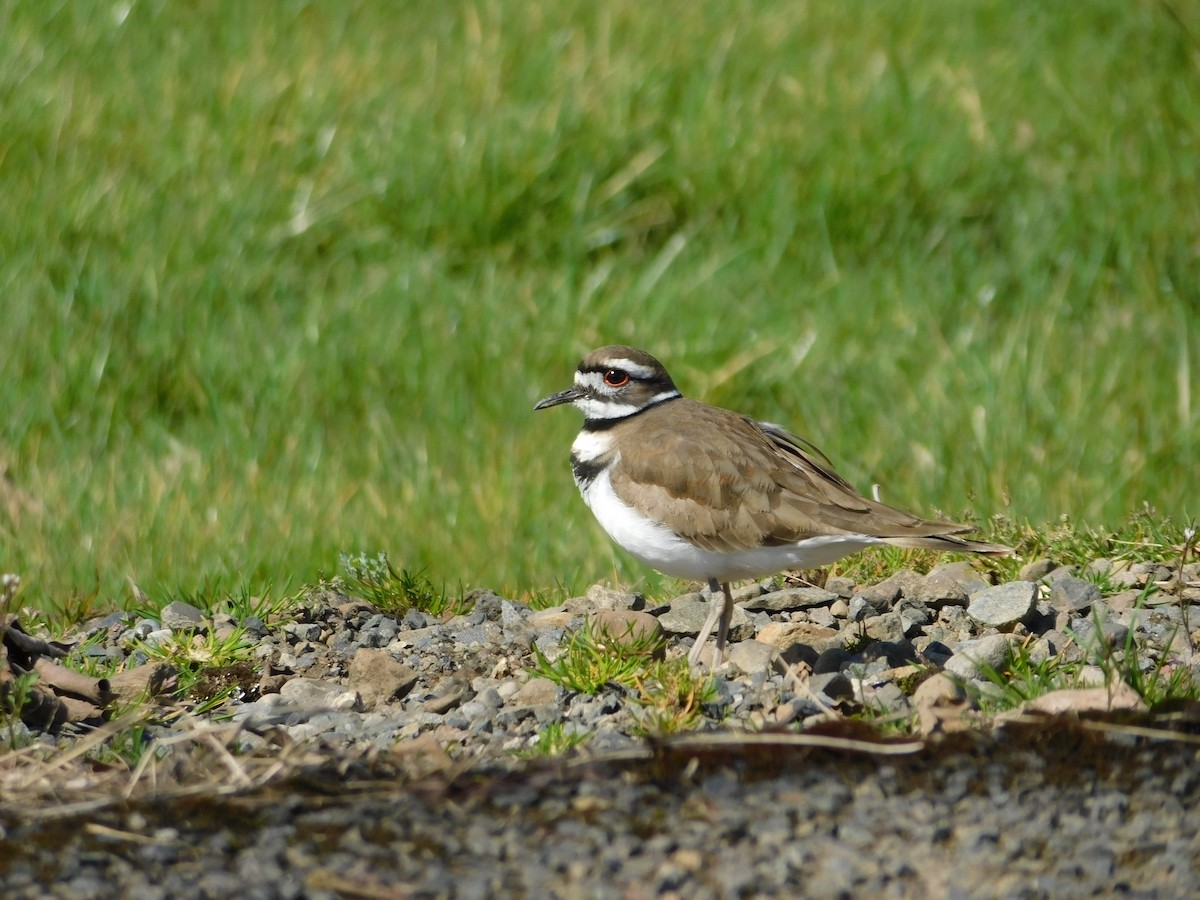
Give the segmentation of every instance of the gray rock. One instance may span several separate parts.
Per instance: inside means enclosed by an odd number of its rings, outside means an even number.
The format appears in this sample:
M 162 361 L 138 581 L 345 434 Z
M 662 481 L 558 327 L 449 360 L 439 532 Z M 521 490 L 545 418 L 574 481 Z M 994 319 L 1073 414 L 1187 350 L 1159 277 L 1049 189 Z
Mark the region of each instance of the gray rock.
M 1041 558 L 1027 563 L 1019 569 L 1018 578 L 1021 580 L 1036 582 L 1045 578 L 1053 571 L 1057 568 L 1057 564 L 1052 560 L 1045 558 Z
M 750 611 L 789 611 L 805 609 L 818 606 L 827 606 L 838 599 L 838 595 L 830 591 L 813 587 L 803 587 L 780 590 L 764 594 L 761 593 L 741 604 L 741 608 Z
M 856 585 L 853 580 L 842 576 L 831 576 L 826 579 L 825 585 L 825 589 L 847 600 L 854 595 Z
M 360 648 L 350 662 L 348 673 L 348 688 L 358 693 L 365 709 L 372 709 L 379 704 L 394 702 L 407 696 L 418 680 L 419 674 L 407 665 L 399 662 L 387 651 L 373 648 Z
M 586 593 L 586 599 L 590 602 L 592 609 L 623 610 L 639 611 L 645 609 L 645 597 L 639 593 L 618 590 L 602 584 L 597 584 L 589 587 Z
M 315 641 L 319 640 L 321 633 L 321 626 L 316 623 L 289 623 L 283 626 L 283 632 L 291 638 L 293 643 L 304 641 Z
M 986 575 L 978 570 L 969 562 L 964 560 L 955 562 L 941 563 L 933 567 L 927 575 L 927 579 L 948 578 L 958 584 L 969 596 L 991 585 Z M 919 593 L 917 599 L 925 599 L 929 602 L 927 598 L 922 598 Z
M 1102 597 L 1098 587 L 1093 583 L 1074 576 L 1068 575 L 1053 581 L 1050 588 L 1049 602 L 1056 611 L 1073 613 L 1087 611 Z
M 752 583 L 732 590 L 731 595 L 736 604 L 742 604 L 752 600 L 768 592 L 767 588 L 761 583 Z
M 854 595 L 849 602 L 846 616 L 848 621 L 852 623 L 862 622 L 869 617 L 876 614 L 877 608 L 866 598 L 860 595 Z
M 526 604 L 506 600 L 502 602 L 500 624 L 505 631 L 512 629 L 526 629 L 530 610 Z
M 954 649 L 954 654 L 945 664 L 946 671 L 965 679 L 978 677 L 982 672 L 984 666 L 1000 672 L 1007 659 L 1009 640 L 1005 635 L 990 635 L 974 640 L 965 642 Z
M 973 596 L 967 610 L 968 615 L 975 621 L 981 624 L 997 627 L 1015 624 L 1023 619 L 1033 610 L 1038 591 L 1037 585 L 1028 581 L 1014 581 L 986 589 Z
M 160 620 L 165 627 L 176 629 L 197 629 L 203 626 L 205 617 L 203 611 L 188 603 L 181 601 L 173 601 L 162 608 L 160 615 Z
M 588 617 L 592 631 L 596 637 L 623 646 L 645 646 L 649 642 L 660 642 L 665 634 L 661 620 L 647 613 L 622 609 L 600 609 Z
M 814 650 L 813 659 L 821 652 L 832 647 L 840 647 L 844 638 L 841 632 L 806 623 L 788 622 L 770 622 L 758 632 L 755 639 L 785 651 L 798 644 L 810 647 Z
M 831 628 L 836 627 L 838 621 L 831 608 L 819 607 L 813 607 L 807 611 L 807 618 L 809 622 L 821 626 Z
M 451 633 L 454 639 L 461 644 L 468 646 L 474 645 L 483 646 L 492 645 L 499 642 L 501 635 L 500 629 L 494 623 L 488 622 L 470 626 Z
M 662 628 L 667 634 L 697 636 L 708 616 L 711 609 L 709 599 L 698 594 L 687 594 L 673 600 L 668 610 L 657 618 Z M 744 610 L 735 605 L 730 626 L 730 640 L 739 641 L 747 639 L 754 635 L 754 626 Z
M 750 674 L 769 671 L 774 661 L 779 655 L 779 648 L 750 638 L 732 645 L 729 654 L 729 660 L 744 673 Z
M 897 642 L 903 640 L 905 636 L 905 627 L 900 613 L 893 611 L 865 619 L 863 623 L 866 635 L 873 640 L 885 642 Z
M 330 650 L 339 656 L 347 659 L 352 657 L 357 651 L 359 647 L 356 634 L 347 628 L 333 635 L 329 643 Z
M 141 641 L 148 647 L 160 647 L 170 642 L 174 636 L 173 631 L 169 628 L 162 628 L 149 632 Z
M 557 705 L 562 702 L 564 691 L 560 685 L 546 678 L 534 677 L 525 683 L 511 698 L 510 704 L 517 706 L 534 706 Z
M 906 711 L 909 709 L 909 701 L 907 696 L 899 686 L 890 681 L 876 684 L 866 688 L 863 692 L 862 701 L 866 708 L 878 713 L 890 713 Z
M 808 680 L 808 687 L 816 693 L 822 694 L 830 700 L 835 701 L 842 699 L 852 699 L 854 694 L 853 686 L 850 679 L 840 672 L 833 671 L 829 672 L 814 673 Z
M 906 599 L 902 599 L 898 604 L 895 612 L 900 615 L 903 632 L 906 637 L 912 638 L 917 636 L 921 630 L 933 622 L 933 614 L 929 608 L 923 601 Z
M 922 580 L 921 584 L 914 589 L 911 599 L 925 603 L 936 608 L 947 605 L 956 605 L 965 606 L 968 601 L 968 593 L 959 581 L 945 574 L 931 574 Z

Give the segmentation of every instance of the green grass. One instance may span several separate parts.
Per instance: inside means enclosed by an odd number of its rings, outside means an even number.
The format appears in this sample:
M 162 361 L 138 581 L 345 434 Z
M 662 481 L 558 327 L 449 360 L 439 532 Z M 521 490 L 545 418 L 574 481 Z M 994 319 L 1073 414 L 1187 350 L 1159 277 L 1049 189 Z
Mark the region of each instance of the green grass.
M 557 757 L 569 752 L 587 741 L 591 735 L 586 732 L 576 731 L 568 731 L 562 721 L 554 721 L 546 724 L 538 733 L 535 743 L 529 747 L 514 753 L 518 758 L 530 759 L 544 757 Z
M 552 661 L 546 657 L 537 645 L 533 646 L 535 664 L 531 671 L 533 675 L 549 679 L 569 690 L 587 694 L 595 694 L 611 683 L 635 687 L 645 678 L 656 656 L 661 656 L 666 641 L 661 634 L 631 635 L 621 640 L 606 640 L 595 633 L 589 621 L 572 635 L 559 655 Z
M 380 551 L 373 555 L 362 552 L 355 555 L 343 552 L 338 557 L 343 576 L 342 587 L 354 595 L 370 601 L 382 610 L 401 613 L 413 608 L 434 615 L 467 611 L 461 591 L 456 594 L 436 587 L 425 574 L 404 569 L 397 571 L 386 552 Z
M 1065 3 L 777 4 L 495 3 L 0 3 L 0 569 L 23 575 L 25 604 L 127 603 L 130 577 L 154 598 L 221 579 L 243 584 L 310 583 L 335 571 L 343 548 L 385 548 L 399 569 L 517 594 L 608 579 L 660 581 L 612 549 L 575 494 L 565 456 L 578 420 L 570 411 L 532 415 L 533 401 L 566 385 L 581 353 L 609 340 L 636 343 L 662 357 L 686 393 L 784 423 L 817 442 L 860 489 L 879 482 L 887 502 L 1038 522 L 1071 519 L 1111 527 L 1147 501 L 1177 521 L 1187 520 L 1200 431 L 1195 392 L 1200 345 L 1200 15 L 1191 3 L 1134 0 Z

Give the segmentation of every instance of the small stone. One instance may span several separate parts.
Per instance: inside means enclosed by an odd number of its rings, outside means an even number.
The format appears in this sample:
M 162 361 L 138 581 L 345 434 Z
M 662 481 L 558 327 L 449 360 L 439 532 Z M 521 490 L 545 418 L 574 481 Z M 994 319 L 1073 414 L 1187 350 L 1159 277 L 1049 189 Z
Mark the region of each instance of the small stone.
M 879 684 L 874 684 L 863 691 L 862 702 L 865 707 L 876 712 L 888 713 L 906 711 L 910 708 L 908 697 L 899 686 L 891 682 L 886 682 Z
M 1146 704 L 1132 688 L 1122 682 L 1118 682 L 1110 686 L 1052 691 L 1037 698 L 1024 705 L 1027 711 L 1051 715 L 1060 715 L 1065 713 L 1108 712 L 1116 710 L 1138 711 L 1143 712 L 1147 710 Z
M 896 574 L 874 585 L 860 585 L 853 596 L 862 599 L 871 605 L 876 611 L 881 612 L 888 610 L 901 595 L 902 591 L 901 583 L 897 578 L 901 573 Z
M 1037 585 L 1029 581 L 1014 581 L 989 588 L 979 592 L 972 598 L 967 610 L 968 615 L 979 624 L 1001 627 L 1013 624 L 1025 618 L 1034 608 L 1038 592 Z
M 826 579 L 825 589 L 845 599 L 849 599 L 855 593 L 855 582 L 851 579 L 841 576 L 831 576 Z
M 847 619 L 849 612 L 849 607 L 848 600 L 844 598 L 839 594 L 839 599 L 833 602 L 829 608 L 830 614 L 836 618 Z
M 1059 566 L 1051 571 L 1042 581 L 1051 584 L 1061 579 L 1075 576 L 1075 570 L 1069 566 Z
M 564 693 L 561 686 L 547 678 L 535 677 L 525 683 L 511 698 L 511 705 L 520 706 L 537 706 L 556 705 L 561 703 Z
M 893 611 L 884 614 L 870 617 L 864 620 L 865 633 L 870 639 L 886 642 L 897 642 L 903 640 L 905 636 L 905 630 L 901 614 Z
M 963 561 L 938 564 L 931 569 L 925 578 L 948 578 L 959 584 L 968 595 L 972 594 L 991 585 L 987 575 L 974 568 L 970 561 Z
M 760 583 L 752 583 L 731 591 L 731 596 L 736 604 L 742 604 L 752 600 L 767 592 L 767 589 Z
M 161 628 L 147 634 L 143 639 L 143 643 L 148 647 L 157 647 L 162 646 L 171 641 L 174 635 L 173 631 L 169 628 Z
M 293 638 L 294 642 L 307 641 L 316 641 L 320 638 L 321 630 L 321 626 L 316 623 L 290 623 L 283 626 L 283 632 Z
M 1049 595 L 1049 602 L 1056 611 L 1072 613 L 1088 611 L 1102 597 L 1098 587 L 1093 583 L 1071 575 L 1067 575 L 1052 582 Z
M 418 673 L 407 665 L 399 662 L 386 650 L 366 648 L 360 648 L 351 660 L 348 671 L 348 687 L 359 694 L 366 709 L 373 709 L 376 705 L 397 701 L 406 696 L 417 682 Z
M 953 651 L 941 641 L 930 639 L 921 639 L 916 642 L 919 658 L 935 666 L 944 668 L 945 664 L 953 655 Z
M 860 595 L 855 595 L 849 602 L 846 616 L 849 622 L 854 623 L 861 622 L 876 613 L 877 609 L 868 599 Z
M 467 690 L 463 684 L 455 682 L 444 683 L 438 693 L 422 702 L 419 707 L 421 711 L 425 713 L 441 715 L 460 705 L 467 695 Z
M 811 647 L 818 653 L 841 644 L 841 633 L 835 630 L 806 623 L 786 622 L 770 622 L 760 630 L 755 637 L 760 642 L 785 650 L 796 644 L 801 644 Z
M 1119 613 L 1134 609 L 1137 605 L 1141 597 L 1141 591 L 1133 590 L 1123 590 L 1106 598 L 1109 609 L 1115 613 Z
M 552 607 L 532 612 L 528 618 L 528 623 L 532 628 L 539 629 L 551 627 L 565 628 L 579 615 L 560 606 Z
M 1053 571 L 1057 568 L 1057 564 L 1046 557 L 1031 561 L 1020 568 L 1018 575 L 1019 580 L 1035 582 L 1039 581 L 1045 578 Z
M 787 589 L 759 595 L 741 604 L 742 608 L 748 611 L 791 611 L 829 605 L 838 599 L 838 595 L 830 591 L 813 587 Z
M 749 639 L 737 643 L 731 646 L 729 653 L 729 661 L 744 673 L 752 675 L 758 673 L 770 671 L 773 662 L 779 655 L 779 648 L 775 646 L 753 639 Z
M 938 673 L 922 682 L 913 694 L 912 704 L 916 709 L 921 733 L 926 736 L 936 733 L 946 733 L 963 730 L 970 726 L 965 717 L 969 707 L 965 693 L 959 683 L 942 673 Z
M 174 601 L 164 606 L 160 613 L 160 620 L 165 627 L 176 629 L 197 629 L 204 625 L 204 612 L 193 605 L 182 601 Z
M 586 597 L 591 603 L 594 609 L 603 610 L 643 610 L 645 606 L 644 596 L 640 594 L 618 590 L 603 584 L 594 584 L 587 590 Z
M 945 671 L 966 679 L 978 677 L 987 667 L 997 672 L 1003 667 L 1007 659 L 1009 644 L 1008 638 L 1003 635 L 990 635 L 971 641 L 967 641 L 956 648 L 954 655 L 945 663 Z
M 671 601 L 670 608 L 657 618 L 665 633 L 689 636 L 698 635 L 712 609 L 710 598 L 696 593 L 683 595 Z M 754 625 L 744 610 L 734 605 L 729 632 L 729 640 L 736 641 L 748 639 L 754 635 Z
M 589 617 L 592 633 L 600 639 L 618 646 L 627 647 L 639 645 L 644 646 L 653 643 L 662 643 L 664 632 L 661 620 L 647 613 L 621 609 L 612 608 L 598 610 Z M 658 648 L 661 656 L 662 647 Z
M 836 626 L 837 620 L 834 615 L 831 608 L 819 607 L 815 607 L 807 611 L 808 620 L 812 623 L 820 626 L 832 628 Z M 845 603 L 840 600 L 836 602 Z
M 898 604 L 895 612 L 900 615 L 903 632 L 906 637 L 915 637 L 927 626 L 933 622 L 933 614 L 927 605 L 923 602 L 918 600 L 902 599 Z
M 947 605 L 966 606 L 968 601 L 968 593 L 959 581 L 944 574 L 931 575 L 923 579 L 919 587 L 915 588 L 911 599 L 923 602 L 936 608 Z
M 833 671 L 831 672 L 815 673 L 808 678 L 808 686 L 813 692 L 823 694 L 832 701 L 843 699 L 852 699 L 854 692 L 850 679 L 840 672 Z
M 346 693 L 345 689 L 340 685 L 319 679 L 304 677 L 295 677 L 284 683 L 279 692 L 282 702 L 303 707 L 332 707 L 334 703 Z

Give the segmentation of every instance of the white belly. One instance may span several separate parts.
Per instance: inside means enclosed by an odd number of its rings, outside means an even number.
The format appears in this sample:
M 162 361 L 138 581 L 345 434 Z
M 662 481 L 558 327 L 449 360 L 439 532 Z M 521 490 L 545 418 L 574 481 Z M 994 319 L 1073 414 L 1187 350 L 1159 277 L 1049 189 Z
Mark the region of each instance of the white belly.
M 723 582 L 764 576 L 788 569 L 811 568 L 828 564 L 846 555 L 882 542 L 877 538 L 865 535 L 820 536 L 806 539 L 790 545 L 758 548 L 722 553 L 699 548 L 677 535 L 667 527 L 648 518 L 618 499 L 606 470 L 600 473 L 583 493 L 585 500 L 604 529 L 618 545 L 647 565 L 669 576 L 702 581 L 713 579 Z

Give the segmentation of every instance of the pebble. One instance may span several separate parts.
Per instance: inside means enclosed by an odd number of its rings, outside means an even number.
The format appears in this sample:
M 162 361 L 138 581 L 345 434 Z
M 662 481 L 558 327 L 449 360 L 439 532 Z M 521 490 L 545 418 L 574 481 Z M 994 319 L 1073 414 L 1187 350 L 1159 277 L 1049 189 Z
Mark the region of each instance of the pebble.
M 948 758 L 937 791 L 899 793 L 859 788 L 898 778 L 905 762 L 842 755 L 833 769 L 818 752 L 766 792 L 731 773 L 707 776 L 703 765 L 690 785 L 694 806 L 682 808 L 677 794 L 667 817 L 647 816 L 639 837 L 612 828 L 596 839 L 590 822 L 612 822 L 606 803 L 635 810 L 658 782 L 578 777 L 505 782 L 439 807 L 422 839 L 444 832 L 461 864 L 453 873 L 427 866 L 428 852 L 397 824 L 423 813 L 420 799 L 354 820 L 371 822 L 369 842 L 361 828 L 328 829 L 338 802 L 304 814 L 280 808 L 277 835 L 261 830 L 228 866 L 260 886 L 268 874 L 278 878 L 269 891 L 242 890 L 249 896 L 315 895 L 332 897 L 334 889 L 313 889 L 311 856 L 344 879 L 354 870 L 355 848 L 372 847 L 370 873 L 393 873 L 411 894 L 635 896 L 657 887 L 682 896 L 723 896 L 724 885 L 759 893 L 787 891 L 804 872 L 806 890 L 837 884 L 853 895 L 914 895 L 915 855 L 934 847 L 967 870 L 980 854 L 996 852 L 1008 867 L 1026 845 L 1060 840 L 1066 861 L 1087 833 L 1044 827 L 1058 803 L 1045 800 L 1061 780 L 1030 794 L 1022 785 L 1040 776 L 1035 757 L 1022 757 L 1023 771 L 1011 785 L 968 753 Z M 280 624 L 245 617 L 239 625 L 258 642 L 249 655 L 272 668 L 263 683 L 280 691 L 225 706 L 234 719 L 278 728 L 297 744 L 403 754 L 421 740 L 460 763 L 473 758 L 507 766 L 551 725 L 586 738 L 583 753 L 640 748 L 647 725 L 637 689 L 608 684 L 595 695 L 578 694 L 533 673 L 532 643 L 554 660 L 584 623 L 615 641 L 630 624 L 642 634 L 663 634 L 667 659 L 682 655 L 712 607 L 698 592 L 650 609 L 640 594 L 600 586 L 557 607 L 540 611 L 490 592 L 474 593 L 474 607 L 447 620 L 415 610 L 392 614 L 331 591 Z M 1027 640 L 1033 660 L 1085 661 L 1100 641 L 1117 652 L 1133 632 L 1148 667 L 1186 648 L 1176 596 L 1163 593 L 1164 605 L 1145 604 L 1135 589 L 1103 599 L 1093 583 L 1048 560 L 1018 581 L 993 587 L 968 563 L 945 563 L 926 576 L 902 571 L 880 585 L 856 585 L 832 575 L 823 589 L 756 583 L 739 588 L 727 666 L 711 676 L 713 698 L 700 707 L 699 731 L 807 724 L 828 717 L 821 704 L 849 712 L 865 705 L 883 716 L 925 710 L 930 730 L 950 731 L 974 696 L 960 684 L 980 677 L 983 665 L 1002 670 L 1012 639 Z M 1197 887 L 1184 863 L 1196 848 L 1185 839 L 1149 837 L 1141 833 L 1142 855 L 1083 850 L 1075 869 L 1043 853 L 1045 895 L 1068 894 L 1083 881 L 1104 888 L 1124 859 L 1175 859 L 1169 894 Z M 129 642 L 164 634 L 176 639 L 183 618 L 164 612 L 161 620 L 106 617 L 85 627 L 110 634 L 85 650 L 103 659 L 134 661 Z M 709 805 L 745 818 L 745 837 L 712 842 L 706 815 Z M 1149 581 L 1175 575 L 1163 566 L 1104 567 L 1082 569 L 1115 580 L 1124 572 Z M 341 858 L 294 840 L 310 814 Z M 1190 799 L 1200 788 L 1200 777 L 1180 766 L 1171 797 Z M 1156 834 L 1181 834 L 1180 800 L 1153 823 Z M 520 818 L 539 795 L 554 802 L 543 821 Z M 492 854 L 490 866 L 476 869 L 463 849 L 474 842 Z M 542 865 L 555 851 L 544 838 L 552 833 L 563 840 L 563 866 Z M 134 875 L 111 869 L 99 880 L 128 887 Z M 915 689 L 913 660 L 936 673 Z M 1086 781 L 1102 775 L 1080 765 L 1062 770 Z M 190 819 L 180 818 L 180 843 L 195 839 Z M 1018 894 L 981 876 L 979 890 Z M 1020 816 L 1004 797 L 1031 797 Z M 1081 790 L 1082 803 L 1096 802 L 1095 780 Z M 288 883 L 280 859 L 305 878 Z M 639 871 L 617 891 L 615 874 Z M 212 628 L 229 628 L 233 622 L 213 616 Z M 770 753 L 771 764 L 785 764 L 789 754 Z M 388 888 L 366 886 L 361 892 L 387 895 Z M 59 883 L 77 885 L 78 868 Z M 807 815 L 781 814 L 802 803 Z M 263 738 L 244 732 L 247 747 Z M 888 798 L 904 800 L 902 816 Z
M 838 599 L 838 594 L 819 588 L 812 587 L 808 588 L 794 588 L 765 593 L 760 592 L 751 599 L 747 600 L 740 605 L 745 611 L 770 611 L 774 612 L 800 610 L 820 606 L 828 606 Z
M 1029 581 L 1015 581 L 988 588 L 979 592 L 972 597 L 966 613 L 977 623 L 988 626 L 1001 627 L 1014 624 L 1022 620 L 1032 612 L 1038 595 L 1037 585 Z
M 164 627 L 174 629 L 198 629 L 204 626 L 205 616 L 203 611 L 191 604 L 181 601 L 173 601 L 162 608 L 160 612 L 160 621 Z
M 657 617 L 663 631 L 668 634 L 690 636 L 697 636 L 712 609 L 710 599 L 697 593 L 684 595 L 672 602 L 670 608 Z M 732 641 L 744 640 L 754 635 L 754 626 L 746 612 L 741 608 L 735 605 L 730 623 L 729 636 Z
M 1063 612 L 1081 612 L 1089 610 L 1101 597 L 1100 589 L 1093 583 L 1072 575 L 1066 575 L 1050 583 L 1049 602 L 1054 609 Z
M 946 671 L 961 678 L 970 679 L 978 677 L 985 671 L 985 667 L 997 672 L 1001 671 L 1006 661 L 1009 648 L 1009 639 L 1003 635 L 990 635 L 978 639 L 965 642 L 955 648 L 954 654 L 945 664 Z
M 365 707 L 371 709 L 380 704 L 385 704 L 400 700 L 410 692 L 419 678 L 418 672 L 397 660 L 387 651 L 364 646 L 357 651 L 351 660 L 348 672 L 348 688 L 360 696 Z
M 588 619 L 594 635 L 601 639 L 623 646 L 645 645 L 649 642 L 661 642 L 664 637 L 664 630 L 661 620 L 647 613 L 625 609 L 609 608 L 594 612 Z

